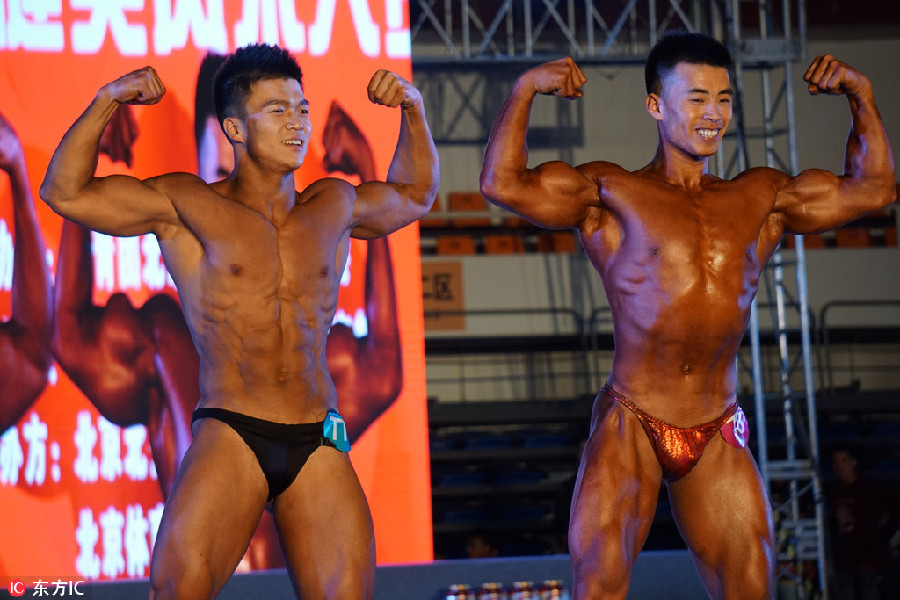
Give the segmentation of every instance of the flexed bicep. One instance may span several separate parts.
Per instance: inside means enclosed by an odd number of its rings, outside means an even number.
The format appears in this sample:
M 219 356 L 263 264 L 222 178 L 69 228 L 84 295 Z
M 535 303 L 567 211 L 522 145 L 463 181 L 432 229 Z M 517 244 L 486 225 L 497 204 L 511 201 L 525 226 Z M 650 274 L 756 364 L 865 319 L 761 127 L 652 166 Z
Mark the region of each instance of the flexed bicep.
M 404 184 L 375 181 L 371 181 L 356 187 L 356 194 L 354 203 L 352 236 L 361 239 L 372 239 L 389 234 L 425 216 L 429 209 L 424 207 L 415 200 L 415 192 Z
M 40 189 L 40 196 L 55 212 L 84 226 L 113 235 L 128 236 L 154 232 L 167 221 L 177 223 L 177 216 L 170 200 L 151 180 L 143 181 L 132 176 L 117 175 L 103 178 L 94 176 L 103 133 L 123 104 L 157 104 L 163 97 L 166 90 L 154 69 L 146 67 L 127 74 L 102 87 L 88 107 L 64 135 L 52 157 Z M 110 158 L 126 160 L 129 152 L 121 152 L 117 149 Z M 113 152 L 107 144 L 103 151 Z M 131 130 L 128 134 L 136 134 L 136 130 Z
M 482 180 L 482 193 L 492 202 L 525 218 L 538 226 L 554 229 L 577 228 L 587 215 L 590 208 L 598 205 L 599 193 L 597 184 L 584 174 L 580 169 L 559 161 L 553 161 L 496 181 Z
M 526 135 L 533 99 L 536 94 L 552 94 L 573 100 L 584 96 L 581 87 L 587 82 L 584 74 L 569 57 L 543 64 L 528 70 L 519 77 L 494 122 L 487 145 L 480 178 L 480 191 L 489 201 L 518 214 L 540 226 L 557 229 L 578 227 L 598 197 L 597 185 L 580 169 L 559 161 L 545 163 L 529 169 Z
M 820 233 L 840 226 L 884 206 L 884 193 L 880 183 L 848 176 L 838 176 L 828 171 L 815 169 L 811 169 L 802 172 L 795 177 L 787 179 L 777 193 L 773 212 L 783 215 L 785 232 L 803 235 Z
M 827 54 L 816 57 L 803 77 L 811 94 L 847 95 L 850 110 L 851 126 L 847 140 L 843 173 L 839 176 L 820 170 L 807 170 L 788 180 L 779 190 L 776 198 L 775 211 L 784 214 L 786 230 L 802 234 L 820 232 L 835 227 L 890 204 L 896 197 L 894 162 L 891 149 L 880 114 L 876 106 L 871 82 L 861 72 Z
M 429 212 L 437 192 L 439 179 L 439 167 L 437 151 L 425 115 L 424 105 L 420 91 L 407 80 L 392 72 L 380 68 L 373 76 L 367 88 L 368 97 L 373 103 L 393 108 L 399 107 L 401 119 L 398 140 L 385 180 L 365 182 L 356 188 L 357 197 L 354 210 L 354 237 L 370 238 L 390 233 L 423 217 Z

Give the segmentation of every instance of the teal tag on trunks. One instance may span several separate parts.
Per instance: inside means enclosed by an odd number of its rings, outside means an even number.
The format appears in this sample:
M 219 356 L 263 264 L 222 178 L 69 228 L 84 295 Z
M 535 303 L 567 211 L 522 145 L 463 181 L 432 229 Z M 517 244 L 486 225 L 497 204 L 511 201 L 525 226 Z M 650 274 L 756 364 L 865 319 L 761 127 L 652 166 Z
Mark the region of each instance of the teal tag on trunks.
M 335 409 L 329 409 L 323 424 L 323 435 L 327 438 L 335 445 L 337 449 L 343 452 L 348 452 L 350 449 L 350 444 L 347 433 L 346 425 L 344 420 Z

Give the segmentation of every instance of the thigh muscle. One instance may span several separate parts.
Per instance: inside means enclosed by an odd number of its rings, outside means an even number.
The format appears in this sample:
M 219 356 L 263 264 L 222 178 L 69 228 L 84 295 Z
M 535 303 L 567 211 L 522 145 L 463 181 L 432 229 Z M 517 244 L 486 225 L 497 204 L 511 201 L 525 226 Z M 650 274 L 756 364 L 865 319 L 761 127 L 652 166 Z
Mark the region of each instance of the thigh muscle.
M 300 597 L 313 599 L 326 598 L 354 599 L 371 597 L 374 576 L 375 558 L 373 523 L 365 496 L 347 455 L 329 447 L 320 447 L 310 457 L 289 489 L 275 499 L 273 509 L 281 540 L 295 586 Z
M 661 470 L 637 419 L 615 402 L 607 402 L 595 408 L 593 429 L 586 445 L 573 500 L 569 544 L 572 557 L 577 598 L 624 598 L 630 577 L 631 568 L 646 538 L 655 513 L 661 480 Z M 604 402 L 602 396 L 597 402 Z

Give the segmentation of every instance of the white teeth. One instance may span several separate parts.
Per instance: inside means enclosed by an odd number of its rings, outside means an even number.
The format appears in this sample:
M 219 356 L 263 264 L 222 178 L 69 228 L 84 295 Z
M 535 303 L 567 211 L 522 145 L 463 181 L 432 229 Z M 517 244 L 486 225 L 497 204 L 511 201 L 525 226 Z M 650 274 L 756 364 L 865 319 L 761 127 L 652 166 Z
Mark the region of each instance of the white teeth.
M 300 140 L 290 140 L 283 142 L 286 144 L 291 145 L 302 146 L 303 144 L 304 143 Z
M 718 130 L 714 129 L 699 129 L 698 132 L 703 138 L 710 140 L 714 139 L 718 135 Z

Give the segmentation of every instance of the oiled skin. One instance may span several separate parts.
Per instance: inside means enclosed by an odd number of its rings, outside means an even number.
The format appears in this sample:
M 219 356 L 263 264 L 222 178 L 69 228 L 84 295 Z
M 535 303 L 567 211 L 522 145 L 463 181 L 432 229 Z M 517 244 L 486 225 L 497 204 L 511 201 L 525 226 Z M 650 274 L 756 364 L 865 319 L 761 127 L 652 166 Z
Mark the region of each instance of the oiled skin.
M 804 76 L 812 93 L 847 94 L 852 119 L 843 176 L 815 169 L 793 177 L 770 168 L 750 169 L 728 182 L 708 174 L 708 157 L 714 153 L 731 118 L 733 96 L 726 68 L 681 62 L 662 80 L 661 91 L 647 96 L 647 112 L 658 122 L 657 154 L 645 168 L 630 172 L 611 162 L 592 162 L 575 167 L 558 161 L 528 168 L 525 138 L 532 98 L 539 93 L 579 99 L 586 77 L 570 58 L 538 66 L 521 75 L 494 125 L 486 152 L 480 187 L 487 198 L 543 227 L 577 230 L 586 253 L 600 275 L 613 316 L 615 352 L 608 384 L 653 416 L 677 427 L 692 427 L 719 417 L 736 397 L 736 354 L 747 325 L 760 274 L 784 233 L 808 234 L 829 229 L 895 201 L 893 159 L 868 78 L 828 55 L 816 58 Z M 577 600 L 626 598 L 631 569 L 649 531 L 663 477 L 659 463 L 635 415 L 602 393 L 595 402 L 590 437 L 584 450 L 573 500 L 569 540 Z M 731 446 L 715 435 L 695 468 L 685 477 L 667 485 L 674 515 L 711 598 L 772 598 L 773 536 L 769 501 L 750 451 Z

